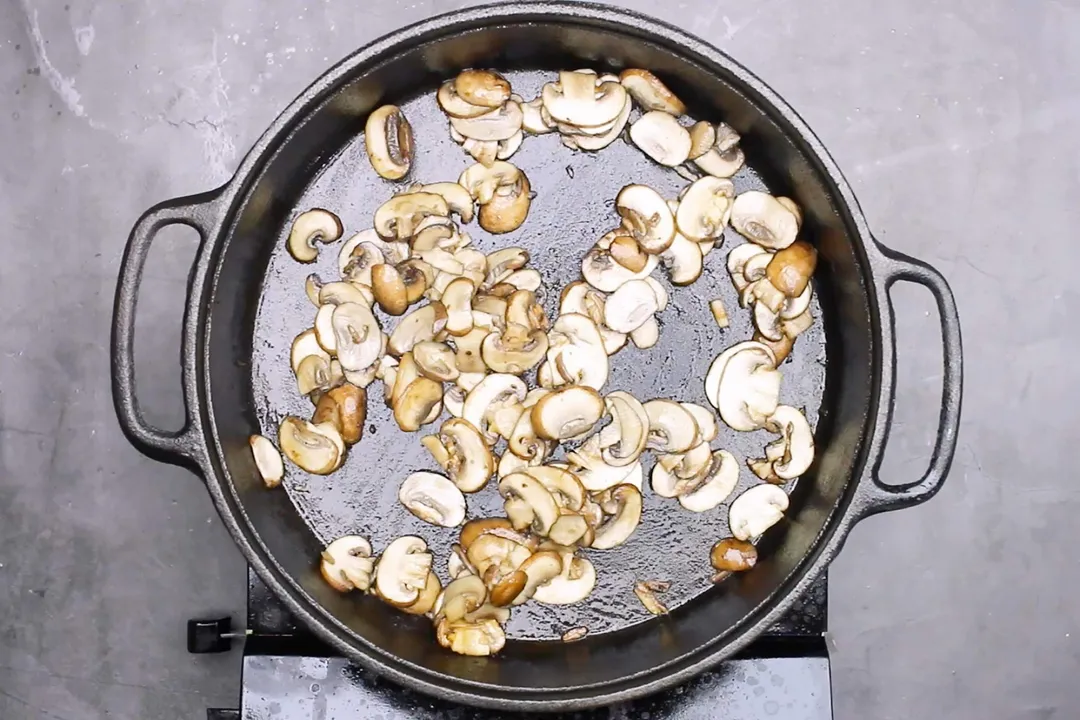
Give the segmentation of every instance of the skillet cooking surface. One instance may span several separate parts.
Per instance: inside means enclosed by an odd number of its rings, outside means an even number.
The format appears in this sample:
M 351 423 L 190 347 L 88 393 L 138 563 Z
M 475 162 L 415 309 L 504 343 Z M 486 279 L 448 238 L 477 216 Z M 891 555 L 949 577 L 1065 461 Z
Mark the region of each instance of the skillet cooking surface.
M 528 174 L 535 196 L 525 224 L 514 233 L 492 237 L 474 222 L 462 227 L 484 253 L 515 244 L 526 248 L 545 282 L 539 293 L 550 318 L 555 319 L 560 288 L 580 277 L 580 258 L 601 235 L 618 224 L 613 201 L 619 189 L 630 182 L 646 184 L 672 199 L 688 182 L 671 170 L 654 164 L 635 147 L 621 139 L 598 153 L 571 152 L 553 134 L 526 137 L 521 149 L 509 160 Z M 659 498 L 647 487 L 654 454 L 647 452 L 643 460 L 645 508 L 641 525 L 626 544 L 611 551 L 583 551 L 596 565 L 599 585 L 585 603 L 561 607 L 528 603 L 514 609 L 507 630 L 508 640 L 557 638 L 570 627 L 588 626 L 591 636 L 652 619 L 631 591 L 635 580 L 671 580 L 671 588 L 661 599 L 672 610 L 710 589 L 709 548 L 727 534 L 727 503 L 705 513 L 690 513 L 675 500 Z M 419 440 L 437 429 L 443 418 L 413 434 L 399 431 L 383 401 L 383 384 L 377 380 L 369 389 L 368 426 L 362 441 L 351 449 L 342 468 L 328 477 L 311 476 L 290 465 L 284 486 L 300 514 L 323 544 L 348 533 L 369 537 L 377 553 L 398 535 L 415 534 L 425 538 L 435 554 L 434 568 L 445 585 L 448 547 L 459 530 L 439 528 L 416 519 L 397 500 L 398 487 L 411 471 L 438 468 Z M 660 343 L 644 352 L 630 344 L 612 358 L 612 374 L 602 391 L 627 390 L 643 401 L 661 396 L 711 407 L 704 397 L 703 378 L 712 360 L 723 349 L 752 336 L 751 312 L 741 308 L 725 267 L 728 252 L 744 240 L 729 227 L 722 243 L 706 257 L 704 275 L 690 287 L 673 288 L 661 267 L 653 275 L 670 290 L 670 305 L 659 315 Z M 374 210 L 410 182 L 454 181 L 473 161 L 449 136 L 446 119 L 435 102 L 433 85 L 383 99 L 402 106 L 415 131 L 417 153 L 410 176 L 398 184 L 378 178 L 366 158 L 362 131 L 336 156 L 326 162 L 288 216 L 321 206 L 340 215 L 348 237 L 371 226 Z M 315 309 L 304 293 L 304 278 L 313 271 L 325 281 L 337 279 L 337 253 L 343 241 L 322 248 L 316 264 L 297 264 L 284 249 L 288 223 L 282 226 L 266 273 L 254 329 L 251 383 L 262 434 L 276 439 L 278 422 L 286 413 L 310 417 L 312 405 L 298 394 L 288 361 L 291 339 L 313 324 Z M 789 359 L 782 364 L 781 402 L 802 408 L 815 429 L 825 400 L 825 323 L 816 293 L 810 308 L 817 322 L 799 338 Z M 730 450 L 741 462 L 740 481 L 731 499 L 758 481 L 744 464 L 746 459 L 762 456 L 764 445 L 776 436 L 766 432 L 736 433 L 718 420 L 719 434 L 711 446 Z M 504 515 L 493 480 L 482 492 L 467 496 L 468 518 Z M 506 72 L 515 92 L 530 100 L 555 73 L 551 70 Z M 756 171 L 754 150 L 747 148 L 747 165 L 733 179 L 737 192 L 768 188 Z M 716 327 L 707 302 L 720 296 L 732 321 L 726 330 Z M 378 314 L 385 333 L 400 319 Z M 814 482 L 812 472 L 797 482 Z M 815 243 L 810 227 L 802 235 Z M 799 511 L 796 497 L 788 515 Z M 525 375 L 531 388 L 536 372 Z M 699 119 L 723 120 L 703 114 Z

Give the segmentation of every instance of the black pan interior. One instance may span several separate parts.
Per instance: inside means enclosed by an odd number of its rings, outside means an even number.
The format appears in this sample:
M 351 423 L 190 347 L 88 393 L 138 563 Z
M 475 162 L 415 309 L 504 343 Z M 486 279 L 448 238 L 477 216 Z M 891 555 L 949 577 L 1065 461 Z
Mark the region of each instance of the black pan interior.
M 733 637 L 811 552 L 857 470 L 870 388 L 871 329 L 857 239 L 832 199 L 828 177 L 809 160 L 800 140 L 748 94 L 736 90 L 725 68 L 704 66 L 673 48 L 607 26 L 536 21 L 453 33 L 357 69 L 346 83 L 328 90 L 248 187 L 222 252 L 211 304 L 207 359 L 214 430 L 223 454 L 224 479 L 272 558 L 358 654 L 395 656 L 416 670 L 514 692 L 617 682 L 684 658 L 722 636 Z M 340 214 L 349 234 L 370 227 L 373 210 L 400 186 L 375 177 L 365 157 L 361 132 L 366 112 L 388 101 L 403 105 L 417 135 L 418 157 L 410 181 L 454 180 L 471 161 L 450 139 L 432 93 L 442 80 L 469 65 L 499 68 L 527 100 L 559 68 L 650 67 L 687 101 L 695 117 L 729 122 L 742 133 L 749 167 L 734 178 L 738 191 L 759 187 L 794 197 L 806 210 L 805 234 L 821 251 L 813 313 L 819 320 L 784 365 L 783 402 L 803 407 L 816 427 L 820 459 L 793 491 L 790 519 L 764 541 L 765 558 L 753 572 L 714 587 L 709 584 L 708 547 L 726 533 L 726 505 L 699 516 L 646 493 L 644 525 L 622 549 L 589 553 L 602 580 L 585 605 L 551 609 L 531 603 L 514 611 L 506 650 L 495 659 L 465 659 L 438 649 L 428 620 L 401 615 L 370 597 L 336 595 L 321 581 L 315 562 L 324 543 L 344 533 L 363 533 L 379 549 L 399 534 L 421 534 L 436 551 L 436 570 L 446 579 L 445 552 L 453 533 L 419 522 L 396 503 L 397 487 L 409 471 L 434 467 L 415 434 L 400 433 L 380 401 L 381 384 L 372 386 L 368 433 L 341 470 L 328 478 L 309 477 L 291 468 L 285 491 L 266 492 L 253 469 L 245 438 L 254 431 L 276 438 L 277 421 L 286 413 L 310 414 L 310 404 L 297 396 L 287 360 L 290 340 L 313 322 L 314 310 L 302 292 L 309 271 L 335 278 L 337 247 L 326 249 L 315 266 L 299 266 L 284 252 L 283 239 L 294 214 L 316 205 Z M 525 227 L 508 236 L 490 237 L 474 224 L 467 228 L 483 251 L 513 244 L 528 248 L 549 289 L 578 278 L 580 257 L 599 236 L 617 223 L 612 198 L 626 182 L 644 182 L 673 198 L 686 181 L 652 163 L 623 140 L 596 154 L 571 152 L 551 136 L 529 137 L 512 161 L 528 173 L 536 196 Z M 729 229 L 724 244 L 707 257 L 704 277 L 689 288 L 672 289 L 670 306 L 661 316 L 661 342 L 649 352 L 628 348 L 613 358 L 613 374 L 605 390 L 625 389 L 642 398 L 669 397 L 706 404 L 701 379 L 718 351 L 751 335 L 749 312 L 740 309 L 724 265 L 728 251 L 743 240 Z M 630 589 L 637 579 L 672 580 L 670 616 L 655 620 L 643 610 Z M 713 446 L 729 449 L 742 459 L 759 456 L 768 437 L 765 433 L 739 434 L 723 428 Z M 492 488 L 469 498 L 470 516 L 502 514 L 496 492 Z M 706 303 L 721 296 L 734 321 L 727 331 L 715 327 Z M 587 640 L 567 647 L 556 640 L 566 630 L 581 624 L 592 630 Z M 553 317 L 558 293 L 549 291 L 545 303 Z M 745 467 L 738 491 L 752 483 Z

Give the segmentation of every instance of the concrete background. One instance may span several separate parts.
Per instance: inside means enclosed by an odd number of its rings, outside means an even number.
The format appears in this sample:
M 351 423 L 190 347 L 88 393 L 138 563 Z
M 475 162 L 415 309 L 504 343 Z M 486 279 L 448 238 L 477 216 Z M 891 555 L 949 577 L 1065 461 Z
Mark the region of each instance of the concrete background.
M 939 497 L 923 508 L 872 519 L 857 528 L 830 576 L 835 715 L 839 720 L 929 718 L 1073 718 L 1080 695 L 1080 563 L 1076 558 L 1080 497 L 1070 457 L 1080 424 L 1077 338 L 1069 320 L 1078 303 L 1076 227 L 1080 221 L 1080 5 L 1072 0 L 734 1 L 645 3 L 620 3 L 659 14 L 725 49 L 784 95 L 818 133 L 849 177 L 880 240 L 940 267 L 955 288 L 964 325 L 968 383 L 960 447 L 951 477 Z M 183 620 L 208 610 L 241 613 L 245 568 L 195 477 L 140 457 L 122 438 L 111 407 L 107 345 L 115 274 L 127 232 L 140 211 L 159 200 L 223 183 L 264 127 L 307 83 L 352 49 L 397 26 L 469 3 L 179 1 L 7 0 L 0 8 L 0 685 L 0 719 L 198 718 L 206 706 L 236 704 L 239 657 L 189 657 L 183 649 Z M 900 383 L 897 419 L 886 465 L 890 480 L 910 480 L 924 465 L 936 418 L 941 368 L 932 303 L 923 290 L 897 287 Z M 156 243 L 140 308 L 140 394 L 162 423 L 178 418 L 177 324 L 192 243 L 179 230 Z

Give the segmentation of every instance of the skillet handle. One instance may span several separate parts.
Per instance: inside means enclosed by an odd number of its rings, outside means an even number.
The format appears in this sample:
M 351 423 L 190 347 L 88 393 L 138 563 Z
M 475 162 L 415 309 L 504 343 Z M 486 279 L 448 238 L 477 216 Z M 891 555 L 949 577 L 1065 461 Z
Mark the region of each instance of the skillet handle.
M 112 386 L 114 403 L 121 428 L 132 444 L 145 454 L 160 461 L 198 468 L 203 452 L 203 440 L 200 434 L 194 387 L 195 376 L 194 355 L 190 352 L 189 313 L 195 273 L 189 274 L 183 323 L 181 358 L 185 412 L 185 422 L 179 430 L 164 430 L 148 423 L 142 415 L 136 389 L 133 347 L 135 318 L 138 296 L 146 260 L 153 240 L 160 230 L 170 225 L 180 224 L 193 228 L 199 233 L 200 242 L 196 265 L 203 246 L 218 222 L 218 201 L 221 196 L 221 190 L 162 202 L 150 209 L 137 221 L 130 234 L 121 264 L 115 299 L 111 344 Z
M 951 465 L 956 449 L 962 399 L 962 343 L 959 319 L 954 297 L 946 280 L 937 270 L 923 262 L 878 244 L 884 259 L 886 295 L 896 281 L 905 281 L 922 285 L 932 293 L 938 308 L 944 349 L 944 368 L 941 409 L 937 434 L 928 469 L 920 479 L 914 482 L 897 485 L 884 484 L 879 476 L 883 454 L 879 455 L 870 472 L 871 483 L 863 483 L 866 500 L 865 515 L 908 507 L 927 501 L 940 490 Z M 882 448 L 887 440 L 894 405 L 891 401 L 887 410 L 888 414 Z M 890 296 L 888 307 L 888 322 L 895 326 L 894 308 Z M 896 378 L 894 372 L 890 397 L 895 398 Z

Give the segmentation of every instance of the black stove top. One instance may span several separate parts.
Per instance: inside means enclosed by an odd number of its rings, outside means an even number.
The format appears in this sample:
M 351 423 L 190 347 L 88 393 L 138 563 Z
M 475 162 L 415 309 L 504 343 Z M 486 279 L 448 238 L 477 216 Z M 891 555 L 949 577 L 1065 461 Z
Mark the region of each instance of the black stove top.
M 556 715 L 521 715 L 472 709 L 419 694 L 376 676 L 338 657 L 295 620 L 259 579 L 249 570 L 248 633 L 244 653 L 240 710 L 208 710 L 208 720 L 338 720 L 368 718 L 387 720 L 487 720 L 534 717 L 591 720 L 623 718 L 694 720 L 719 717 L 743 720 L 762 718 L 791 718 L 801 720 L 832 720 L 829 662 L 825 639 L 827 620 L 827 579 L 818 580 L 788 614 L 741 655 L 679 687 L 653 696 L 599 710 Z

